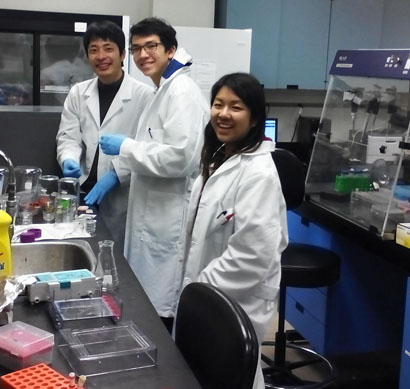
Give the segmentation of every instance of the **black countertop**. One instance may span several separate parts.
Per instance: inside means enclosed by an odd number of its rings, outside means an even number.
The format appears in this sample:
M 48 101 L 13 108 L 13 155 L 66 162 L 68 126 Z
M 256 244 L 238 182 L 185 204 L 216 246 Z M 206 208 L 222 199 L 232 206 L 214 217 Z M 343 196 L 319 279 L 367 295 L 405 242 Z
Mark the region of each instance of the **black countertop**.
M 157 366 L 136 370 L 93 377 L 87 379 L 86 388 L 96 388 L 101 389 L 114 387 L 118 389 L 133 388 L 155 389 L 200 388 L 199 384 L 177 348 L 128 264 L 121 251 L 114 244 L 114 250 L 120 283 L 119 296 L 123 302 L 123 314 L 121 322 L 131 320 L 138 326 L 142 333 L 148 337 L 157 348 Z M 48 316 L 47 312 L 46 303 L 31 305 L 25 297 L 21 296 L 15 302 L 13 321 L 19 320 L 33 325 L 47 331 L 56 333 Z M 55 345 L 54 350 L 52 368 L 67 376 L 72 370 Z M 95 254 L 98 254 L 98 241 L 112 237 L 102 222 L 97 222 L 97 237 L 86 239 L 92 247 Z M 73 323 L 64 324 L 64 328 L 91 328 L 103 325 L 114 325 L 108 318 L 105 324 L 101 319 L 96 320 L 79 320 Z M 0 375 L 10 372 L 0 368 Z M 54 341 L 58 341 L 57 335 Z
M 410 249 L 395 243 L 395 240 L 384 240 L 372 232 L 363 228 L 311 201 L 305 201 L 298 208 L 293 211 L 302 217 L 302 221 L 307 223 L 310 221 L 318 223 L 329 230 L 333 232 L 337 233 L 377 256 L 381 257 L 391 263 L 397 266 L 406 273 L 410 273 Z

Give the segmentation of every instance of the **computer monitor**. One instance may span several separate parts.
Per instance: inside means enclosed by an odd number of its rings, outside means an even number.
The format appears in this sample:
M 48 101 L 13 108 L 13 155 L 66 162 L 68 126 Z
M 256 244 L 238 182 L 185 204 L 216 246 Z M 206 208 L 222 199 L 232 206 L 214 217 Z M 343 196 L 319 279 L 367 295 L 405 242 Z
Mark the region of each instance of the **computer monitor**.
M 265 136 L 271 139 L 275 142 L 277 141 L 278 125 L 278 119 L 276 118 L 267 118 L 265 122 Z

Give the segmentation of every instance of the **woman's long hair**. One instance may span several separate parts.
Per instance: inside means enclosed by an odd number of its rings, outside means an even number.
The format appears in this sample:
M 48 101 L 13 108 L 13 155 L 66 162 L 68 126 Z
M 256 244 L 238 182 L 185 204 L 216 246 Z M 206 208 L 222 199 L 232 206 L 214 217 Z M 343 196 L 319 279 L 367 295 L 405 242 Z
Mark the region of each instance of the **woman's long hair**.
M 250 111 L 251 115 L 251 121 L 255 124 L 244 138 L 236 143 L 233 154 L 237 154 L 256 150 L 264 139 L 265 121 L 266 117 L 265 106 L 265 100 L 263 87 L 255 77 L 246 73 L 232 73 L 224 76 L 213 85 L 211 92 L 211 107 L 219 91 L 224 86 L 228 88 L 240 98 Z M 218 160 L 221 164 L 224 159 L 224 155 L 217 152 L 222 149 L 223 143 L 219 141 L 210 121 L 205 128 L 204 139 L 204 144 L 201 156 L 201 161 L 202 175 L 205 181 L 208 179 L 210 165 Z

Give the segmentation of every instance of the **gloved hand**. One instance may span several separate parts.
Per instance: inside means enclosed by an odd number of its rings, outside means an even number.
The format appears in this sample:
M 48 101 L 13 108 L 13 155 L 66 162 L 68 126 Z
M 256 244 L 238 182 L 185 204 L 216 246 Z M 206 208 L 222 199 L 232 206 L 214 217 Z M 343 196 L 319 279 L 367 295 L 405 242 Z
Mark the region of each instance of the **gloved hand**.
M 100 204 L 104 198 L 107 194 L 109 192 L 120 183 L 117 175 L 114 170 L 112 170 L 99 180 L 97 182 L 91 190 L 86 196 L 84 200 L 87 205 L 94 205 L 95 203 Z
M 62 165 L 63 175 L 66 177 L 70 177 L 79 178 L 82 174 L 81 170 L 80 165 L 79 163 L 72 159 L 68 159 L 64 160 Z
M 124 135 L 120 134 L 104 134 L 106 135 L 102 135 L 99 142 L 102 150 L 104 154 L 111 155 L 117 155 L 119 154 L 121 145 L 126 138 L 128 138 Z

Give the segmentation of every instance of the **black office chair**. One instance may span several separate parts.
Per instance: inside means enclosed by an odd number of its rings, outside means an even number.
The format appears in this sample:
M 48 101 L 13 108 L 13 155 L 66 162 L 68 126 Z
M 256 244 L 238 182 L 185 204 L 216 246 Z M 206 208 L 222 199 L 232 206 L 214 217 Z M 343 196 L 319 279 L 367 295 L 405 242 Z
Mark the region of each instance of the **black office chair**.
M 252 387 L 258 362 L 259 350 L 258 339 L 250 319 L 240 306 L 217 288 L 211 285 L 202 283 L 192 283 L 185 287 L 180 297 L 175 326 L 175 342 L 190 367 L 201 385 L 205 389 L 251 389 Z
M 278 328 L 275 338 L 275 342 L 267 341 L 263 342 L 262 346 L 275 346 L 273 360 L 262 354 L 262 360 L 269 366 L 263 369 L 266 388 L 299 388 L 320 389 L 330 387 L 334 380 L 334 373 L 331 363 L 324 357 L 310 349 L 288 342 L 285 329 L 286 287 L 312 288 L 330 286 L 338 280 L 340 271 L 340 258 L 332 251 L 311 245 L 295 243 L 290 243 L 282 254 L 281 263 L 282 275 L 280 289 L 278 312 Z M 276 149 L 272 154 L 280 179 L 287 209 L 293 209 L 300 205 L 304 197 L 304 184 L 305 176 L 302 164 L 292 152 L 282 149 Z M 324 365 L 323 370 L 327 370 L 327 377 L 318 381 L 309 381 L 302 378 L 297 370 L 309 365 L 318 363 Z M 286 362 L 286 348 L 298 349 L 303 356 L 299 360 L 292 362 Z

